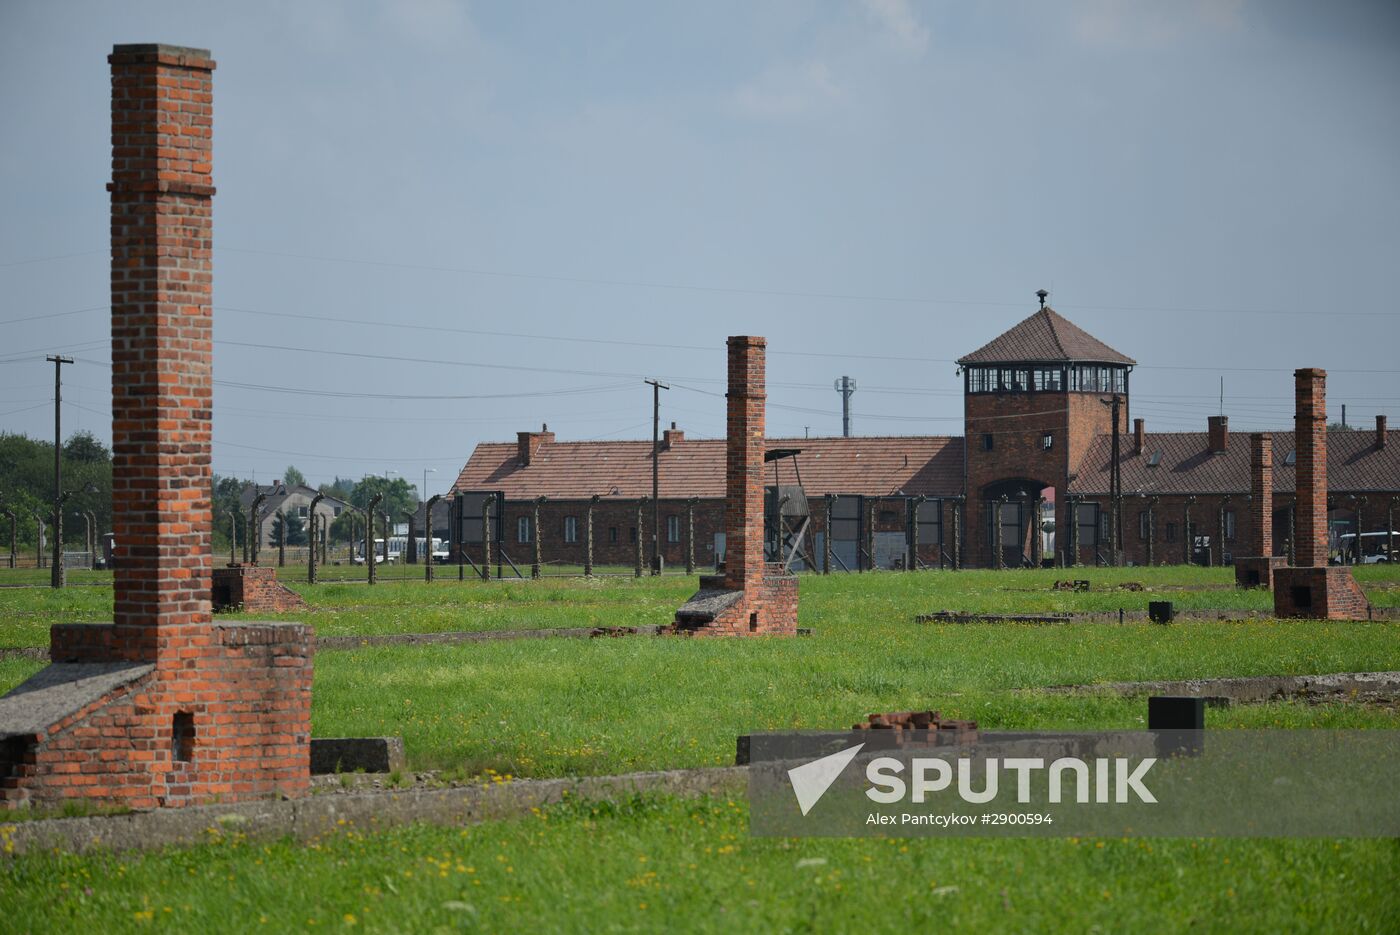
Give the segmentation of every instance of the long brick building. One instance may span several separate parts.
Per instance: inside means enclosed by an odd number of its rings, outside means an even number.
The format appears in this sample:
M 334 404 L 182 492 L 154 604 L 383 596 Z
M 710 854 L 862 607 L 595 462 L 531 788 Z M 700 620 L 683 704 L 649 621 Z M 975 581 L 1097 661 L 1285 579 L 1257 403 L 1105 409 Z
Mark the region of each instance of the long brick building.
M 1135 362 L 1043 305 L 1033 315 L 958 361 L 964 392 L 965 436 L 771 438 L 771 485 L 784 495 L 801 486 L 811 515 L 806 546 L 793 560 L 795 567 L 829 567 L 832 571 L 900 567 L 979 567 L 1111 563 L 1116 525 L 1122 562 L 1230 564 L 1236 556 L 1261 554 L 1250 512 L 1250 444 L 1231 437 L 1226 416 L 1209 417 L 1204 432 L 1150 433 L 1131 413 L 1130 378 Z M 537 544 L 548 563 L 585 564 L 591 517 L 593 563 L 633 565 L 649 559 L 654 512 L 659 514 L 660 545 L 666 563 L 711 566 L 723 553 L 724 440 L 689 440 L 673 425 L 659 445 L 660 509 L 650 505 L 652 442 L 646 441 L 560 442 L 548 428 L 519 433 L 516 442 L 479 444 L 454 484 L 454 519 L 440 533 L 461 542 L 466 558 L 482 555 L 482 502 L 494 494 L 505 507 L 491 510 L 489 535 L 506 557 L 520 565 L 530 562 Z M 1327 448 L 1333 531 L 1392 529 L 1400 502 L 1400 442 L 1378 416 L 1375 429 L 1333 431 Z M 1293 432 L 1273 431 L 1273 555 L 1289 555 L 1294 476 Z M 777 492 L 770 500 L 770 551 L 777 556 L 778 527 L 795 528 L 798 518 L 777 521 Z M 1119 514 L 1113 523 L 1114 412 L 1118 417 Z M 1280 379 L 1280 399 L 1289 398 L 1286 382 Z M 1334 548 L 1357 540 L 1332 538 Z

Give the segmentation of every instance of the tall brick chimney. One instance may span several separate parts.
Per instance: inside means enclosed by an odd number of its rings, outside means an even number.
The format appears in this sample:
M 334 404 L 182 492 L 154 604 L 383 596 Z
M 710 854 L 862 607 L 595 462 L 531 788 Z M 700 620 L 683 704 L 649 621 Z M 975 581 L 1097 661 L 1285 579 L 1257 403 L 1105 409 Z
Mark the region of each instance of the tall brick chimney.
M 1387 434 L 1387 417 L 1384 415 L 1376 415 L 1376 433 L 1375 448 L 1382 449 L 1386 446 Z
M 764 337 L 730 336 L 728 342 L 727 443 L 726 453 L 725 583 L 728 588 L 743 591 L 749 582 L 757 589 L 763 579 L 765 411 L 766 397 L 765 372 L 766 341 Z
M 211 569 L 212 243 L 212 61 L 206 51 L 168 46 L 117 45 L 109 59 L 112 75 L 111 297 L 113 447 L 113 530 L 119 550 L 114 572 L 114 645 L 121 658 L 172 665 L 181 641 L 210 624 Z
M 518 460 L 523 467 L 531 464 L 542 445 L 546 443 L 553 443 L 556 435 L 548 430 L 547 424 L 543 424 L 540 432 L 517 432 Z
M 1248 554 L 1252 556 L 1271 556 L 1273 552 L 1273 496 L 1272 435 L 1267 433 L 1254 433 L 1250 436 L 1251 448 L 1251 498 L 1249 511 L 1252 531 L 1252 549 Z
M 1228 416 L 1221 415 L 1208 417 L 1208 432 L 1209 450 L 1214 453 L 1227 452 L 1229 439 Z
M 1142 418 L 1134 418 L 1134 453 L 1139 456 L 1143 453 L 1145 446 L 1145 420 Z
M 1325 391 L 1326 372 L 1312 367 L 1295 370 L 1296 496 L 1294 542 L 1295 567 L 1325 567 L 1328 560 L 1327 506 L 1327 433 Z

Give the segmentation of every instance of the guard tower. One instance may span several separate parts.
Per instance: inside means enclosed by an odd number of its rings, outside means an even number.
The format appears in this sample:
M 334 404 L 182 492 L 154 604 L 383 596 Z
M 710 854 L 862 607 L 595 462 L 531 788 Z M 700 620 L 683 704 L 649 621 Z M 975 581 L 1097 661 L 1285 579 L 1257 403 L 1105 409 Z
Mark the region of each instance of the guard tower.
M 1038 553 L 1031 536 L 1038 534 L 1040 501 L 1054 500 L 1058 550 L 1069 541 L 1068 487 L 1095 436 L 1113 432 L 1113 397 L 1119 396 L 1119 427 L 1124 433 L 1129 422 L 1129 375 L 1136 362 L 1079 328 L 1046 305 L 1047 292 L 1039 290 L 1040 308 L 1031 316 L 958 362 L 964 381 L 966 467 L 966 555 L 970 564 L 985 567 L 1020 567 Z M 1092 505 L 1081 506 L 1081 530 L 1102 528 Z M 1098 543 L 1080 536 L 1082 552 L 1087 560 Z

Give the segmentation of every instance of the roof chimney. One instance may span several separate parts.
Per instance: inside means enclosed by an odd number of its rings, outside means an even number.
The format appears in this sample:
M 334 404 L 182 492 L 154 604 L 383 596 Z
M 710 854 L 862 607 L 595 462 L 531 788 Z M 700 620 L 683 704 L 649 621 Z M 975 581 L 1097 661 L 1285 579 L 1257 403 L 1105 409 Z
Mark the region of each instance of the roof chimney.
M 684 441 L 684 431 L 678 429 L 674 420 L 668 429 L 663 432 L 662 450 L 668 450 L 674 445 Z
M 1228 416 L 1221 415 L 1208 417 L 1208 428 L 1209 450 L 1215 453 L 1222 453 L 1227 450 L 1229 441 Z
M 1145 446 L 1145 420 L 1142 418 L 1134 418 L 1134 440 L 1135 454 L 1141 456 Z
M 540 432 L 517 432 L 518 460 L 521 466 L 529 466 L 542 445 L 546 443 L 552 443 L 555 437 L 553 432 L 548 431 L 547 424 L 543 424 Z
M 1375 447 L 1382 450 L 1386 445 L 1387 427 L 1387 416 L 1383 415 L 1376 415 L 1376 436 Z

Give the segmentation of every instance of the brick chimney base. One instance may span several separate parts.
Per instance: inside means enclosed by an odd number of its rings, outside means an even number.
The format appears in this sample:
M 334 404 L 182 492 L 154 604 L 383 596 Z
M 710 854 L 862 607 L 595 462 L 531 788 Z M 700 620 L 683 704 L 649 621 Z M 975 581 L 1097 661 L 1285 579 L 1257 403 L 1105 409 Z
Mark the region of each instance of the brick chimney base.
M 729 590 L 724 587 L 725 578 L 723 574 L 702 576 L 700 580 L 700 590 L 678 610 L 673 624 L 662 632 L 674 635 L 703 636 L 740 636 L 763 635 L 796 636 L 797 630 L 798 582 L 796 575 L 783 571 L 782 564 L 768 563 L 758 592 Z
M 1273 570 L 1275 616 L 1279 618 L 1301 618 L 1347 620 L 1369 620 L 1370 605 L 1359 585 L 1355 582 L 1350 568 L 1345 566 L 1307 567 L 1283 567 Z
M 310 704 L 314 638 L 311 628 L 300 624 L 229 622 L 209 626 L 181 652 L 183 667 L 171 669 L 149 663 L 112 661 L 116 637 L 113 624 L 59 625 L 51 628 L 51 664 L 0 702 L 0 720 L 9 731 L 0 744 L 0 809 L 27 804 L 55 805 L 74 799 L 92 799 L 141 808 L 240 801 L 277 795 L 300 796 L 310 789 Z
M 1234 566 L 1236 588 L 1259 588 L 1272 589 L 1274 585 L 1274 574 L 1276 570 L 1287 565 L 1287 556 L 1267 556 L 1263 557 L 1235 557 Z

